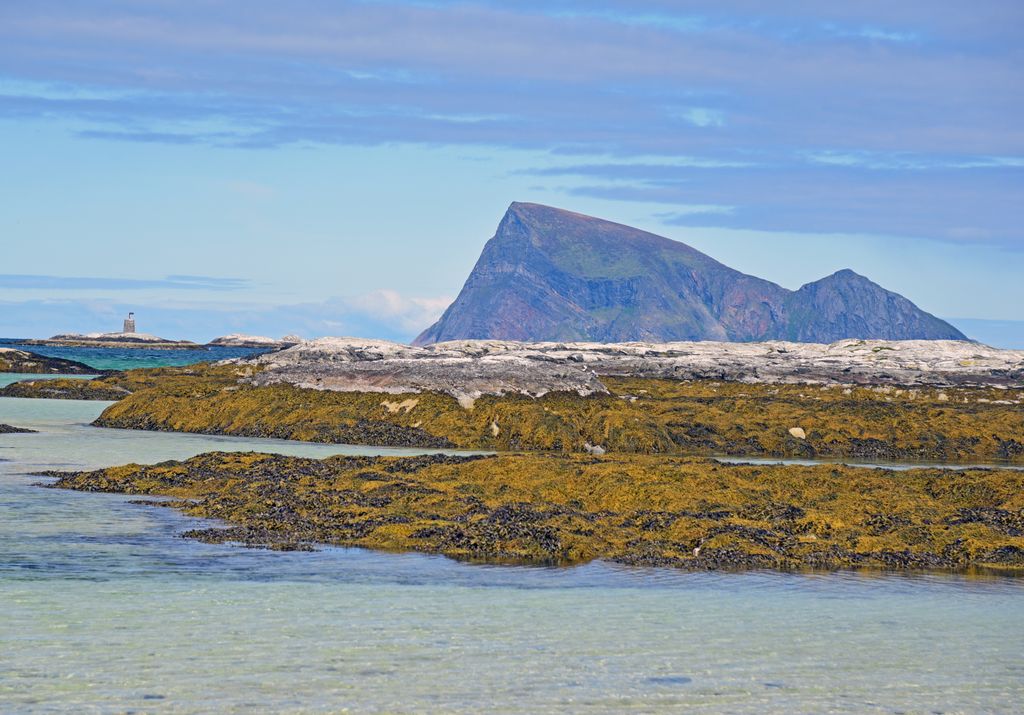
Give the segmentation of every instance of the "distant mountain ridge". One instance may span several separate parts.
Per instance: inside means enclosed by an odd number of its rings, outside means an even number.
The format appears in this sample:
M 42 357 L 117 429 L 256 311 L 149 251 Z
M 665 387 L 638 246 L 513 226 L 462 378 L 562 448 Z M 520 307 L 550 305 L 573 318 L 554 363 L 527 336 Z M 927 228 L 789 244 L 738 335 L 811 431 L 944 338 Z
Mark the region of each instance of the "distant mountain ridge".
M 848 269 L 790 291 L 772 282 L 736 271 L 686 244 L 620 224 L 538 204 L 512 203 L 458 296 L 436 323 L 416 338 L 415 345 L 461 339 L 494 339 L 528 341 L 593 341 L 598 342 L 714 340 L 741 342 L 777 340 L 827 343 L 846 338 L 881 339 L 967 339 L 958 329 Z

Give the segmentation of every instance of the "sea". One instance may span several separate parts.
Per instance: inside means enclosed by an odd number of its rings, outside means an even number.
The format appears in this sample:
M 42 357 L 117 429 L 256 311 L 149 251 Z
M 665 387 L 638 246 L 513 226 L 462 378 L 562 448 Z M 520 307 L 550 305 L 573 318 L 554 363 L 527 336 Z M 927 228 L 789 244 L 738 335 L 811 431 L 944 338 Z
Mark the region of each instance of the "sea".
M 212 346 L 199 346 L 193 349 L 117 348 L 95 347 L 73 347 L 49 345 L 24 345 L 24 339 L 12 338 L 0 338 L 0 347 L 18 348 L 49 357 L 60 358 L 78 361 L 100 370 L 126 370 L 131 369 L 170 366 L 180 366 L 254 355 L 268 351 L 264 349 Z
M 296 455 L 423 453 L 405 450 L 95 428 L 89 424 L 110 403 L 0 398 L 0 422 L 35 429 L 38 433 L 0 435 L 0 713 L 623 713 L 1021 713 L 1024 692 L 1024 579 L 935 573 L 838 572 L 816 573 L 739 572 L 691 573 L 597 562 L 572 568 L 470 565 L 437 556 L 335 548 L 290 553 L 199 543 L 180 536 L 203 522 L 129 496 L 55 490 L 36 472 L 182 459 L 207 451 L 267 451 Z M 181 350 L 167 355 L 91 355 L 76 347 L 58 354 L 98 368 L 182 363 Z M 0 374 L 0 385 L 27 377 Z

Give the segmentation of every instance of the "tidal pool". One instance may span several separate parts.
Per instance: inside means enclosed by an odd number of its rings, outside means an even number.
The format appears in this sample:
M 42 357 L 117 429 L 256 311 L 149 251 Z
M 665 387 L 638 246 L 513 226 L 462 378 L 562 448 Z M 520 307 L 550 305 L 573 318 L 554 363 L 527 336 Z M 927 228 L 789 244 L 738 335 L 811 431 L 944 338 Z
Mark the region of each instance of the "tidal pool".
M 1024 698 L 1024 579 L 933 574 L 829 573 L 688 573 L 596 563 L 567 569 L 469 565 L 434 556 L 330 548 L 312 553 L 280 553 L 193 542 L 178 535 L 198 523 L 165 508 L 132 504 L 132 497 L 42 489 L 32 471 L 179 459 L 210 450 L 258 450 L 300 455 L 413 453 L 417 451 L 99 429 L 87 426 L 107 403 L 0 398 L 0 422 L 39 430 L 39 434 L 0 434 L 0 711 L 5 712 L 532 712 L 857 712 L 1015 712 Z

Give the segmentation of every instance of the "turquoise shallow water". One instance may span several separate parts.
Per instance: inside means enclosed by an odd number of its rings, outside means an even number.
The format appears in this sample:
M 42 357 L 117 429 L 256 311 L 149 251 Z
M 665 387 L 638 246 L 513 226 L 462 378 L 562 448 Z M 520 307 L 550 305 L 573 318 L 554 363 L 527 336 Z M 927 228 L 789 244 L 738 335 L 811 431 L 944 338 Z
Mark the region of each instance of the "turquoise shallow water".
M 1024 693 L 1024 580 L 870 574 L 696 574 L 595 564 L 574 568 L 471 566 L 432 556 L 382 554 L 353 549 L 328 549 L 314 553 L 279 553 L 192 542 L 176 536 L 195 522 L 164 508 L 131 504 L 131 497 L 58 491 L 34 486 L 31 470 L 161 461 L 215 449 L 258 449 L 310 455 L 388 451 L 258 440 L 104 430 L 86 426 L 105 404 L 0 398 L 0 422 L 39 429 L 39 434 L 0 435 L 0 712 L 623 712 L 1019 712 Z
M 222 347 L 199 347 L 195 349 L 171 349 L 130 348 L 126 349 L 110 348 L 22 345 L 19 340 L 10 338 L 1 338 L 0 347 L 15 347 L 41 355 L 78 361 L 98 370 L 120 370 L 185 365 L 253 355 L 266 351 L 262 349 Z

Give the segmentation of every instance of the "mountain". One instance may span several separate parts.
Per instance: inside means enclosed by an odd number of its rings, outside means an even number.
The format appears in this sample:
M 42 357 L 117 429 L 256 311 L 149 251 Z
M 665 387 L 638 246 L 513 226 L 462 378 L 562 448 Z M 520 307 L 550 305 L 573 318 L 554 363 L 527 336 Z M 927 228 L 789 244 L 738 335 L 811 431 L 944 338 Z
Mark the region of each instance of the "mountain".
M 660 342 L 682 340 L 754 341 L 780 339 L 807 342 L 831 342 L 845 338 L 914 339 L 967 339 L 956 328 L 916 307 L 912 302 L 847 269 L 792 291 L 771 282 L 738 272 L 685 244 L 627 226 L 555 208 L 529 203 L 512 203 L 458 296 L 439 320 L 416 339 L 415 345 L 459 339 L 498 339 L 528 341 Z

